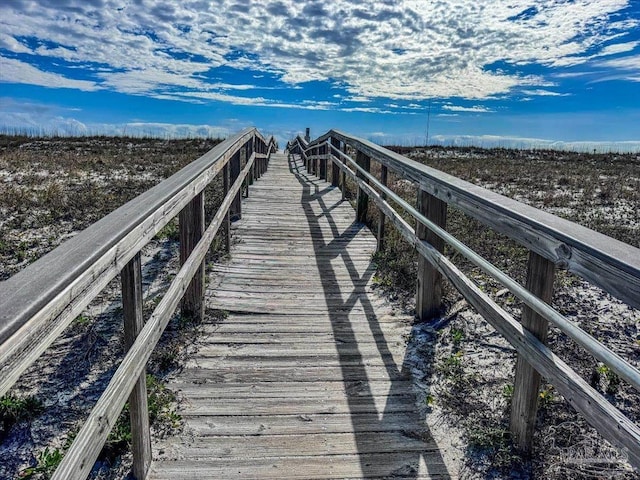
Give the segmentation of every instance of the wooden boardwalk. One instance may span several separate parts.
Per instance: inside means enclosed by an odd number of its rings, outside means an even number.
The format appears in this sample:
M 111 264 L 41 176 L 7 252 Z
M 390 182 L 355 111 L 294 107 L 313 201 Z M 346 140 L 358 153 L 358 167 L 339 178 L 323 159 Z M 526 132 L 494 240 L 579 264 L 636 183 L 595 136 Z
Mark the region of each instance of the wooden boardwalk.
M 169 385 L 183 398 L 178 409 L 186 424 L 183 434 L 154 444 L 154 460 L 149 477 L 153 479 L 181 479 L 208 478 L 231 479 L 260 478 L 278 479 L 373 478 L 451 478 L 417 410 L 404 354 L 411 318 L 394 313 L 371 288 L 375 268 L 370 261 L 377 241 L 366 227 L 356 223 L 353 209 L 329 183 L 307 175 L 300 162 L 290 161 L 283 155 L 274 155 L 267 173 L 251 187 L 250 198 L 243 201 L 242 219 L 234 224 L 234 242 L 229 263 L 216 266 L 209 280 L 207 307 L 231 312 L 222 322 L 205 324 L 200 347 L 180 374 Z

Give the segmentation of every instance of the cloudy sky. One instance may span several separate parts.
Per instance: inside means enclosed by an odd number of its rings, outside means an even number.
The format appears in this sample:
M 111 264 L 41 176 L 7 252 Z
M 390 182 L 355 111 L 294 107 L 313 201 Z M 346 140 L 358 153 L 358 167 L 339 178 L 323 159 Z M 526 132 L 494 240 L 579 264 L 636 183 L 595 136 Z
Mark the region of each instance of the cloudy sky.
M 285 140 L 308 125 L 316 135 L 333 127 L 384 143 L 417 143 L 446 141 L 506 145 L 553 142 L 640 146 L 640 0 L 408 0 L 346 1 L 166 0 L 3 0 L 0 4 L 0 127 L 63 133 L 109 133 L 171 135 L 224 135 L 252 124 Z

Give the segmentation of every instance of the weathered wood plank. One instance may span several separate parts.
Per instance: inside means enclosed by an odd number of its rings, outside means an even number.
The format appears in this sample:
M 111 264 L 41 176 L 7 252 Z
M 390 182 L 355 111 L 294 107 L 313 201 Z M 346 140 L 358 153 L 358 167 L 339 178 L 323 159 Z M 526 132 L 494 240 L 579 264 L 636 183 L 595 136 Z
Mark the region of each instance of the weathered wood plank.
M 38 358 L 42 353 L 120 271 L 147 242 L 181 211 L 195 193 L 202 191 L 215 177 L 242 143 L 258 133 L 255 129 L 248 129 L 216 146 L 212 150 L 171 177 L 116 210 L 15 275 L 0 285 L 0 395 L 4 394 L 13 384 L 22 372 Z
M 517 358 L 511 411 L 510 428 L 514 444 L 522 451 L 526 453 L 531 452 L 536 419 L 541 376 L 527 361 L 520 353 Z M 547 303 L 551 303 L 553 292 L 555 265 L 550 261 L 534 252 L 530 252 L 529 256 L 527 276 L 527 289 Z M 548 321 L 525 305 L 523 308 L 521 322 L 523 326 L 539 339 L 541 343 L 546 344 L 548 333 Z
M 370 231 L 360 225 L 354 228 L 355 213 L 340 197 L 340 193 L 317 178 L 291 175 L 285 157 L 277 157 L 270 170 L 254 188 L 251 197 L 243 206 L 243 217 L 233 229 L 236 240 L 228 264 L 214 267 L 207 296 L 207 306 L 237 312 L 211 323 L 205 321 L 197 352 L 170 384 L 184 400 L 178 410 L 186 422 L 186 436 L 166 439 L 155 451 L 163 454 L 155 458 L 151 478 L 176 475 L 233 478 L 267 478 L 275 472 L 275 478 L 385 478 L 408 475 L 412 478 L 435 478 L 447 470 L 418 413 L 410 380 L 410 362 L 405 357 L 404 335 L 409 331 L 412 318 L 395 314 L 370 286 L 375 267 L 370 262 L 377 243 Z M 321 175 L 327 173 L 324 165 L 315 158 L 308 165 Z M 323 460 L 323 467 L 308 473 L 315 457 Z M 177 460 L 184 467 L 179 471 L 172 469 Z M 303 457 L 305 467 L 292 463 Z M 250 458 L 245 471 L 242 462 Z
M 180 246 L 179 256 L 180 264 L 184 264 L 204 233 L 205 228 L 204 201 L 204 193 L 200 191 L 185 207 L 179 214 Z M 187 318 L 191 318 L 197 321 L 201 321 L 204 316 L 204 260 L 199 269 L 194 276 L 183 297 L 181 304 L 182 315 Z
M 272 435 L 262 434 L 249 438 L 245 436 L 206 437 L 196 438 L 188 444 L 175 445 L 167 457 L 183 460 L 204 458 L 256 458 L 260 459 L 307 456 L 324 456 L 328 457 L 336 455 L 363 455 L 380 453 L 413 452 L 422 453 L 432 451 L 436 448 L 432 443 L 428 443 L 420 439 L 418 433 L 384 432 L 363 433 L 357 440 L 352 433 L 341 433 L 306 435 Z
M 358 455 L 335 455 L 328 458 L 324 456 L 307 456 L 266 459 L 218 459 L 212 460 L 202 459 L 197 462 L 185 460 L 169 461 L 153 465 L 149 480 L 190 480 L 196 478 L 206 480 L 218 480 L 233 472 L 233 478 L 240 480 L 249 479 L 282 480 L 283 478 L 303 480 L 346 479 L 364 478 L 371 479 L 410 478 L 415 480 L 430 479 L 451 479 L 449 473 L 437 454 L 408 455 L 403 453 L 393 453 Z
M 132 472 L 135 479 L 142 480 L 146 478 L 151 462 L 151 436 L 150 432 L 146 380 L 146 371 L 142 372 L 129 397 L 130 420 L 133 463 Z M 130 348 L 134 343 L 138 335 L 144 326 L 142 285 L 141 256 L 139 252 L 125 267 L 121 273 L 122 299 L 124 323 L 124 341 L 126 349 Z
M 442 300 L 442 275 L 424 256 L 418 255 L 416 295 L 416 314 L 422 322 L 435 317 L 440 313 Z M 447 214 L 447 204 L 423 190 L 419 190 L 417 198 L 417 210 L 440 227 L 445 227 Z M 416 224 L 416 237 L 425 240 L 440 252 L 444 252 L 444 241 L 438 236 L 419 222 Z
M 198 436 L 255 435 L 266 434 L 275 435 L 300 434 L 339 433 L 374 432 L 406 430 L 412 426 L 420 425 L 414 412 L 393 412 L 385 415 L 383 423 L 377 413 L 347 414 L 268 415 L 222 416 L 185 416 L 188 429 Z

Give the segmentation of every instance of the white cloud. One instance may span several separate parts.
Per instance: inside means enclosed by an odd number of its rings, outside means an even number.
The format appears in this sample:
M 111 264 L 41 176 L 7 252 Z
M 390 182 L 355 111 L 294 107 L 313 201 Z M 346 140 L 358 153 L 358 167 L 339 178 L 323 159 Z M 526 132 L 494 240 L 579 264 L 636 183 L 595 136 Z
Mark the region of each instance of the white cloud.
M 522 90 L 521 93 L 525 95 L 538 96 L 569 96 L 570 94 L 552 91 L 541 89 L 535 89 L 533 90 Z
M 496 64 L 561 66 L 582 64 L 598 56 L 629 53 L 639 44 L 625 40 L 625 34 L 639 27 L 638 19 L 615 20 L 615 15 L 629 4 L 629 0 L 605 0 L 547 1 L 441 0 L 434 2 L 407 0 L 362 3 L 342 0 L 321 4 L 313 0 L 284 0 L 266 3 L 260 0 L 221 0 L 215 4 L 198 0 L 135 1 L 115 0 L 41 0 L 35 9 L 33 0 L 13 0 L 0 5 L 0 47 L 23 55 L 21 65 L 10 72 L 12 81 L 85 89 L 97 89 L 96 83 L 71 79 L 39 69 L 28 71 L 25 66 L 31 53 L 71 62 L 96 75 L 104 87 L 128 93 L 170 97 L 182 93 L 226 101 L 242 101 L 231 95 L 226 98 L 224 90 L 250 90 L 251 85 L 227 85 L 207 75 L 219 65 L 263 71 L 257 76 L 278 75 L 296 89 L 301 82 L 330 79 L 347 89 L 352 96 L 344 100 L 366 102 L 375 97 L 410 100 L 455 97 L 470 99 L 484 99 L 511 92 L 516 87 L 535 89 L 547 85 L 544 78 L 496 68 Z M 33 51 L 16 38 L 38 38 Z M 610 68 L 627 68 L 612 63 Z
M 597 64 L 603 67 L 619 69 L 640 71 L 640 55 L 631 56 L 608 60 L 602 61 Z
M 430 138 L 430 144 L 437 144 L 455 146 L 477 146 L 485 148 L 492 148 L 545 149 L 579 151 L 593 152 L 595 150 L 598 152 L 636 152 L 640 151 L 640 141 L 617 141 L 613 142 L 587 141 L 577 141 L 573 142 L 565 141 L 557 141 L 538 138 L 519 137 L 492 135 L 482 135 L 478 136 L 464 135 L 435 135 Z
M 494 111 L 484 106 L 479 106 L 465 107 L 463 106 L 444 104 L 441 109 L 457 112 L 485 113 L 490 113 Z
M 71 88 L 86 91 L 98 90 L 99 86 L 95 82 L 70 79 L 58 74 L 43 71 L 29 64 L 20 61 L 16 59 L 7 58 L 0 56 L 0 82 L 29 84 L 59 88 Z

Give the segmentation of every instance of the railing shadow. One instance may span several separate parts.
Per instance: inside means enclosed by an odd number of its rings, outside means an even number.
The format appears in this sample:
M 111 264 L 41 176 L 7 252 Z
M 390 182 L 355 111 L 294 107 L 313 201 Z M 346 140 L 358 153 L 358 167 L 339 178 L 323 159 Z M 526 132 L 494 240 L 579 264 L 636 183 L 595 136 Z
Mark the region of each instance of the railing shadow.
M 313 248 L 326 299 L 330 290 L 338 284 L 337 272 L 330 261 L 340 256 L 347 270 L 353 289 L 349 292 L 341 292 L 348 298 L 338 300 L 328 308 L 344 382 L 362 473 L 365 478 L 378 477 L 384 467 L 380 462 L 388 462 L 390 451 L 372 449 L 372 433 L 394 432 L 403 437 L 425 442 L 425 450 L 395 452 L 396 469 L 390 472 L 390 478 L 418 478 L 422 459 L 430 476 L 445 479 L 451 478 L 440 452 L 433 443 L 429 430 L 414 404 L 415 398 L 411 388 L 406 386 L 410 380 L 411 365 L 406 355 L 400 367 L 396 364 L 371 301 L 364 288 L 375 272 L 375 267 L 371 262 L 364 272 L 360 273 L 347 248 L 351 242 L 365 226 L 355 222 L 341 233 L 332 212 L 341 202 L 330 206 L 325 199 L 327 193 L 335 188 L 307 173 L 301 162 L 289 155 L 289 168 L 303 187 L 301 201 L 309 227 L 314 231 L 320 232 L 321 225 L 320 220 L 324 219 L 331 229 L 332 237 L 327 241 L 321 233 L 313 238 Z M 357 343 L 357 335 L 349 316 L 357 303 L 361 304 L 378 352 L 384 364 L 390 385 L 383 413 L 377 412 L 375 396 L 367 374 L 366 362 L 358 348 L 354 354 L 354 347 Z M 410 391 L 410 407 L 402 415 L 398 415 L 399 402 L 405 400 Z M 377 413 L 377 424 L 359 414 L 364 411 Z M 326 254 L 332 246 L 334 254 Z M 318 207 L 322 213 L 317 213 Z

